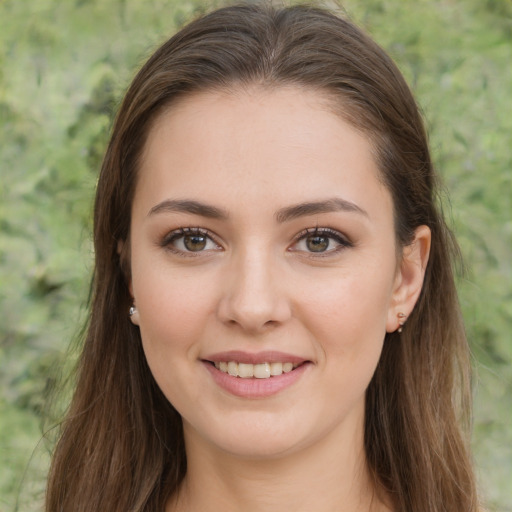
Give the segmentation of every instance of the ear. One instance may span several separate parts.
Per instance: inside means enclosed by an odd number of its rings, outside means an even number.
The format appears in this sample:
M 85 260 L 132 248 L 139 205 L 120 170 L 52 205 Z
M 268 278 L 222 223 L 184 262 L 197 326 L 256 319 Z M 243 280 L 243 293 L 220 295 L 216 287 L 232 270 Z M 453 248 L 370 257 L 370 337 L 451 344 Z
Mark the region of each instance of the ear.
M 117 252 L 119 256 L 120 260 L 121 269 L 124 271 L 125 277 L 128 282 L 128 287 L 130 295 L 132 298 L 133 303 L 129 310 L 129 314 L 130 320 L 134 325 L 139 326 L 139 313 L 136 307 L 135 302 L 131 277 L 131 273 L 129 271 L 127 274 L 125 266 L 129 260 L 126 253 L 129 249 L 128 248 L 128 243 L 123 240 L 119 240 L 117 244 Z
M 122 240 L 118 240 L 117 245 L 117 252 L 119 256 L 119 260 L 121 268 L 123 272 L 128 285 L 129 292 L 131 297 L 134 298 L 133 291 L 131 276 L 131 272 L 129 272 L 129 246 L 129 242 Z
M 386 324 L 386 332 L 393 332 L 398 330 L 412 311 L 420 294 L 429 257 L 431 241 L 431 231 L 427 226 L 421 225 L 415 231 L 415 235 L 414 240 L 410 244 L 403 248 L 401 261 L 395 279 L 393 291 Z

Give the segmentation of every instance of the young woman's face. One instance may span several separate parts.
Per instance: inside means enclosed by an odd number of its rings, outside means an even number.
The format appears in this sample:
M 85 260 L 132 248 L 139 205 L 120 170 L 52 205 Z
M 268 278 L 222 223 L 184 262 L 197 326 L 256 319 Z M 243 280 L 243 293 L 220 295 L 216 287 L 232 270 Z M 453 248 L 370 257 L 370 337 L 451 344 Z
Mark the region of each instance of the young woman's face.
M 201 445 L 244 456 L 263 457 L 285 455 L 323 441 L 362 438 L 365 392 L 379 359 L 386 331 L 396 331 L 404 278 L 397 262 L 391 195 L 380 182 L 368 139 L 329 110 L 326 100 L 318 94 L 298 88 L 256 89 L 249 91 L 197 94 L 180 101 L 158 118 L 151 131 L 144 152 L 132 212 L 131 239 L 131 289 L 138 312 L 131 318 L 140 328 L 144 350 L 152 372 L 164 394 L 183 417 L 187 447 Z

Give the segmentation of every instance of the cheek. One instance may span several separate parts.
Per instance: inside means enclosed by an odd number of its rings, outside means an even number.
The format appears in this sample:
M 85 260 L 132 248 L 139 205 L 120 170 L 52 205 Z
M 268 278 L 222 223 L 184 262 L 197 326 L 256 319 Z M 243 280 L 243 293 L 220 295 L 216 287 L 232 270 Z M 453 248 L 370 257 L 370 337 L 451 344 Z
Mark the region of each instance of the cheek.
M 175 357 L 186 355 L 193 356 L 195 344 L 205 335 L 214 305 L 215 284 L 211 278 L 204 279 L 195 275 L 188 275 L 187 271 L 173 269 L 164 264 L 142 265 L 143 259 L 133 258 L 132 269 L 133 290 L 139 314 L 141 335 L 145 352 L 148 360 L 160 358 L 172 364 Z
M 392 284 L 390 279 L 383 279 L 382 274 L 370 271 L 343 275 L 329 276 L 321 280 L 305 281 L 299 290 L 297 296 L 303 297 L 301 307 L 310 320 L 325 327 L 327 332 L 337 331 L 336 326 L 343 332 L 349 330 L 360 331 L 375 328 L 379 331 L 385 332 L 385 324 L 391 299 Z M 314 287 L 310 287 L 312 282 L 316 283 Z
M 197 366 L 201 343 L 209 332 L 209 321 L 212 301 L 210 290 L 203 286 L 200 290 L 179 279 L 172 279 L 160 273 L 154 275 L 146 273 L 140 283 L 134 282 L 140 321 L 140 330 L 143 348 L 149 368 L 160 389 L 178 411 L 186 410 L 186 403 L 201 400 L 201 390 L 190 383 L 190 376 Z M 186 383 L 186 392 L 184 392 L 184 383 Z M 185 396 L 187 401 L 183 402 Z
M 320 351 L 328 364 L 341 365 L 350 373 L 354 367 L 367 367 L 372 372 L 378 361 L 386 331 L 386 323 L 391 295 L 391 281 L 382 277 L 385 273 L 366 271 L 340 275 L 336 278 L 318 282 L 313 291 L 310 286 L 308 294 L 304 288 L 298 296 L 307 297 L 300 304 L 301 316 L 308 330 L 313 333 Z

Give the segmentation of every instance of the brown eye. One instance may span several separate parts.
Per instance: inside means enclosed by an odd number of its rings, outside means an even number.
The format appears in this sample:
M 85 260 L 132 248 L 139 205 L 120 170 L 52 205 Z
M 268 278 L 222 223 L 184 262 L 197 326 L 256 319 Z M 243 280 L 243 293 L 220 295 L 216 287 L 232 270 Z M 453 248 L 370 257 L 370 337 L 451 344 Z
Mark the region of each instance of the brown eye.
M 184 255 L 189 254 L 222 250 L 222 248 L 218 245 L 207 231 L 197 228 L 180 228 L 180 229 L 172 232 L 163 239 L 161 243 L 161 246 L 171 250 L 173 252 Z
M 203 235 L 187 235 L 183 237 L 183 243 L 185 247 L 189 251 L 196 252 L 204 250 L 207 244 L 207 237 Z
M 308 236 L 306 239 L 306 245 L 309 251 L 314 252 L 322 252 L 326 251 L 329 247 L 330 238 L 326 236 L 313 235 L 315 236 Z
M 343 234 L 336 230 L 327 228 L 313 228 L 307 229 L 297 235 L 295 243 L 289 249 L 290 251 L 297 252 L 307 253 L 311 255 L 326 256 L 330 255 L 334 256 L 341 251 L 348 248 L 353 247 L 352 242 Z

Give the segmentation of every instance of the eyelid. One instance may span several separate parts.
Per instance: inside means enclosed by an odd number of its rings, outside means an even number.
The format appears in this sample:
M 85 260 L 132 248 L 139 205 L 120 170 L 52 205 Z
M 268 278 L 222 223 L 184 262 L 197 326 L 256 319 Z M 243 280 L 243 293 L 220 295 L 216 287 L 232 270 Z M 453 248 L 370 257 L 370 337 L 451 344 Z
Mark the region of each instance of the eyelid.
M 340 250 L 354 246 L 353 242 L 348 237 L 338 230 L 328 227 L 317 227 L 304 229 L 295 236 L 292 244 L 288 250 L 294 251 L 293 247 L 299 242 L 309 236 L 326 236 L 335 240 L 339 244 L 338 248 L 323 252 L 313 253 L 314 252 L 307 253 L 308 256 L 317 257 L 325 257 L 336 253 Z
M 208 253 L 212 250 L 198 251 L 197 252 L 191 251 L 182 251 L 172 246 L 172 242 L 182 237 L 186 236 L 197 235 L 204 236 L 210 239 L 219 249 L 223 249 L 222 245 L 219 241 L 217 236 L 208 229 L 199 227 L 181 227 L 171 231 L 164 235 L 159 244 L 162 247 L 167 250 L 176 254 L 183 255 L 189 257 L 196 257 L 201 255 L 201 253 Z
M 173 242 L 181 237 L 193 235 L 199 235 L 207 237 L 217 246 L 219 250 L 223 250 L 223 247 L 216 235 L 208 229 L 199 227 L 181 227 L 171 231 L 164 235 L 159 244 L 163 248 L 177 254 L 189 257 L 197 257 L 203 255 L 212 251 L 212 249 L 201 251 L 184 251 L 171 246 Z M 354 245 L 346 235 L 335 229 L 328 227 L 317 227 L 307 228 L 296 234 L 292 243 L 288 250 L 292 252 L 308 252 L 294 249 L 294 246 L 299 242 L 309 236 L 326 236 L 336 241 L 339 247 L 323 252 L 314 253 L 312 252 L 306 254 L 312 257 L 324 257 L 332 255 L 343 249 L 350 247 Z

